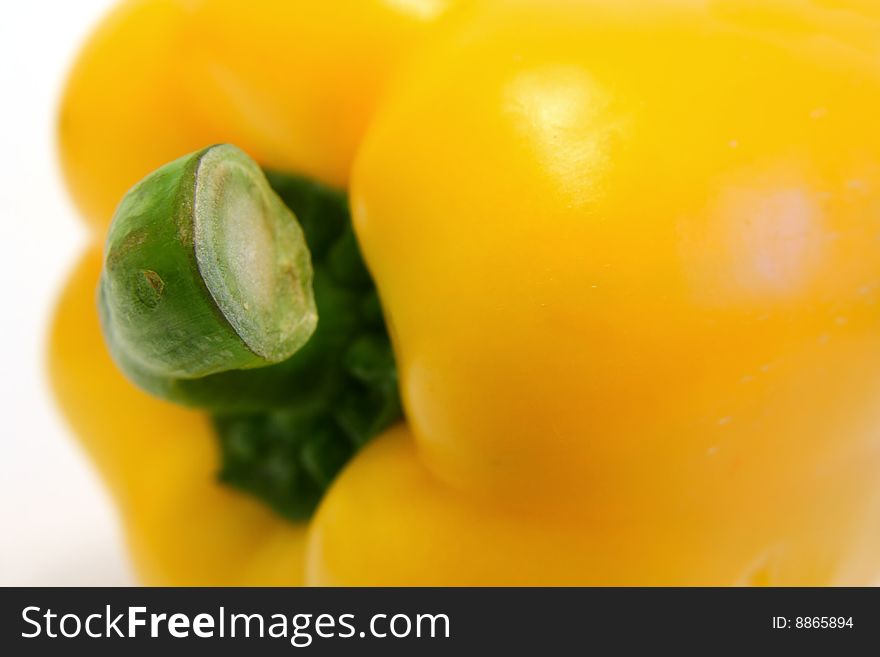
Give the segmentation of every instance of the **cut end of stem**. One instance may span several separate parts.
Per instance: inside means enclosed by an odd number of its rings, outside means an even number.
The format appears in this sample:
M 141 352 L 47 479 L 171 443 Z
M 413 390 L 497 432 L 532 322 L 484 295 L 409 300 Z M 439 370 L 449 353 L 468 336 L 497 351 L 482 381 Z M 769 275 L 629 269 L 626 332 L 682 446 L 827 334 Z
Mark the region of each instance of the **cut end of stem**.
M 268 362 L 279 362 L 291 356 L 310 338 L 318 322 L 312 291 L 312 272 L 308 247 L 296 218 L 271 189 L 259 167 L 239 149 L 229 144 L 209 148 L 201 158 L 196 175 L 193 224 L 195 257 L 203 280 L 220 311 L 249 349 Z

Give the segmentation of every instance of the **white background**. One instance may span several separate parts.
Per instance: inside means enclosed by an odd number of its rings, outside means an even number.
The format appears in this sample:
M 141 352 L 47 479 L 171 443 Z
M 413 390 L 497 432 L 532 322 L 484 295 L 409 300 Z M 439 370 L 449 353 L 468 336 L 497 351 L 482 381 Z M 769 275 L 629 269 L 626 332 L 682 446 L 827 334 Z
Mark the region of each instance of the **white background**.
M 0 585 L 109 585 L 133 583 L 113 507 L 93 469 L 63 423 L 52 402 L 45 375 L 45 351 L 49 318 L 59 288 L 87 240 L 61 182 L 56 158 L 54 126 L 57 103 L 64 77 L 77 49 L 101 15 L 111 6 L 111 0 L 31 0 L 4 3 L 0 27 L 0 247 L 0 285 L 3 291 L 0 306 Z

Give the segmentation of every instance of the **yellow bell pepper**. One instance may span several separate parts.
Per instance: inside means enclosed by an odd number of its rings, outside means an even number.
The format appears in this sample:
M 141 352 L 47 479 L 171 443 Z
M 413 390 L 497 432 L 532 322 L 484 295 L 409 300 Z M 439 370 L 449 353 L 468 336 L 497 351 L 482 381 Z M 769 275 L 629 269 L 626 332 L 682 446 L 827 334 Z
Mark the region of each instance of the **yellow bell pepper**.
M 272 516 L 255 502 L 211 483 L 218 464 L 211 428 L 198 414 L 147 398 L 122 381 L 101 346 L 90 298 L 101 266 L 95 254 L 74 279 L 56 322 L 52 360 L 59 398 L 120 499 L 136 557 L 147 581 L 169 583 L 747 585 L 868 584 L 880 577 L 880 459 L 874 359 L 880 355 L 880 247 L 875 219 L 880 205 L 880 135 L 869 128 L 880 113 L 880 11 L 862 0 L 647 0 L 620 4 L 602 0 L 477 0 L 446 18 L 392 79 L 323 74 L 303 106 L 294 86 L 275 90 L 283 71 L 267 65 L 266 49 L 280 47 L 284 26 L 251 10 L 203 18 L 186 3 L 173 5 L 188 18 L 130 24 L 187 26 L 185 34 L 204 28 L 205 44 L 168 86 L 161 58 L 138 58 L 143 113 L 127 100 L 102 137 L 99 111 L 114 93 L 88 71 L 108 67 L 124 78 L 125 57 L 105 61 L 124 42 L 121 25 L 107 24 L 95 50 L 76 67 L 61 128 L 80 137 L 61 139 L 68 179 L 86 213 L 103 223 L 126 188 L 159 164 L 214 141 L 235 141 L 261 164 L 349 188 L 354 229 L 380 294 L 394 349 L 407 422 L 372 440 L 331 484 L 307 528 Z M 407 6 L 407 31 L 365 22 L 364 34 L 340 43 L 390 48 L 382 62 L 395 61 L 437 12 L 412 13 L 435 3 L 374 3 L 385 8 Z M 289 80 L 324 70 L 327 52 L 314 50 Z M 264 40 L 207 25 L 272 25 Z M 193 122 L 171 120 L 182 97 Z M 345 119 L 327 111 L 366 106 L 370 109 Z M 300 53 L 281 61 L 299 67 Z M 113 148 L 123 160 L 114 171 Z

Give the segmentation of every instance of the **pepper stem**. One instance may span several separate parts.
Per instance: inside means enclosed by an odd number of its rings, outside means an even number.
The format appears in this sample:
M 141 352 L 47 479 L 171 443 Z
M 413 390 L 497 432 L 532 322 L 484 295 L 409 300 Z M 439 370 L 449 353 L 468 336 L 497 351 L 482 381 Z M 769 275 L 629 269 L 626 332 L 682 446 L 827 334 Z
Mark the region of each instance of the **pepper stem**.
M 147 391 L 178 403 L 204 408 L 212 413 L 221 456 L 220 481 L 259 498 L 286 519 L 301 520 L 310 516 L 330 482 L 361 445 L 401 417 L 396 364 L 376 289 L 364 264 L 351 224 L 346 195 L 309 179 L 270 172 L 264 176 L 255 163 L 233 146 L 214 146 L 166 165 L 135 186 L 121 202 L 109 235 L 99 293 L 100 316 L 110 351 L 128 377 Z
M 165 397 L 176 379 L 194 379 L 232 370 L 260 367 L 286 360 L 305 344 L 317 325 L 309 250 L 297 220 L 271 188 L 260 168 L 237 147 L 220 144 L 189 155 L 159 169 L 136 185 L 120 203 L 109 232 L 100 287 L 100 307 L 105 334 L 118 364 L 140 385 Z

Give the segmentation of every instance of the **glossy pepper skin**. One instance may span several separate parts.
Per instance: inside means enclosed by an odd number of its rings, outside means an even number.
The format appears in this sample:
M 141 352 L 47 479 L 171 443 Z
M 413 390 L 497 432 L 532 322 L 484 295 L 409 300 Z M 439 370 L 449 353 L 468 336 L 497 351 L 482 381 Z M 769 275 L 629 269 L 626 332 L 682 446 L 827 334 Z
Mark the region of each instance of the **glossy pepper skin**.
M 184 469 L 210 490 L 228 556 L 204 564 L 201 582 L 295 582 L 291 564 L 298 558 L 305 584 L 748 584 L 868 584 L 880 575 L 880 444 L 877 439 L 880 341 L 880 243 L 875 219 L 880 211 L 880 136 L 869 128 L 880 113 L 879 12 L 863 0 L 694 1 L 482 0 L 463 9 L 405 65 L 371 117 L 351 175 L 351 204 L 360 243 L 378 286 L 394 342 L 408 424 L 373 440 L 334 482 L 304 535 L 279 533 L 267 551 L 246 540 L 249 523 L 270 522 L 250 502 L 207 483 L 213 464 L 199 417 L 162 405 L 170 420 L 204 439 L 205 452 Z M 178 535 L 174 522 L 142 523 L 134 513 L 128 523 L 145 527 L 140 557 L 163 573 L 147 581 L 184 582 L 205 544 Z M 58 394 L 87 443 L 115 445 L 123 428 L 85 412 L 84 364 L 66 360 L 56 348 Z M 256 578 L 223 569 L 250 549 L 264 556 Z M 118 457 L 97 459 L 110 479 L 136 481 Z M 144 160 L 142 174 L 162 163 Z M 159 452 L 157 463 L 178 463 Z
M 214 143 L 231 142 L 246 151 L 264 167 L 298 173 L 339 188 L 347 184 L 351 160 L 374 105 L 396 63 L 419 41 L 452 0 L 253 0 L 124 0 L 106 17 L 80 53 L 69 76 L 61 103 L 59 137 L 63 172 L 77 207 L 101 236 L 118 202 L 133 184 L 166 162 Z
M 324 583 L 389 572 L 397 582 L 467 583 L 814 584 L 870 583 L 878 577 L 880 480 L 880 240 L 880 134 L 872 127 L 880 113 L 880 25 L 876 11 L 857 3 L 645 2 L 481 2 L 412 60 L 382 104 L 359 152 L 351 184 L 355 227 L 379 290 L 396 345 L 403 400 L 417 448 L 376 448 L 358 457 L 320 509 L 313 548 L 316 579 Z M 488 499 L 498 524 L 471 516 L 471 499 Z M 432 519 L 442 513 L 450 523 L 435 542 L 425 540 Z M 422 497 L 442 511 L 415 513 Z M 487 561 L 481 550 L 504 555 Z

